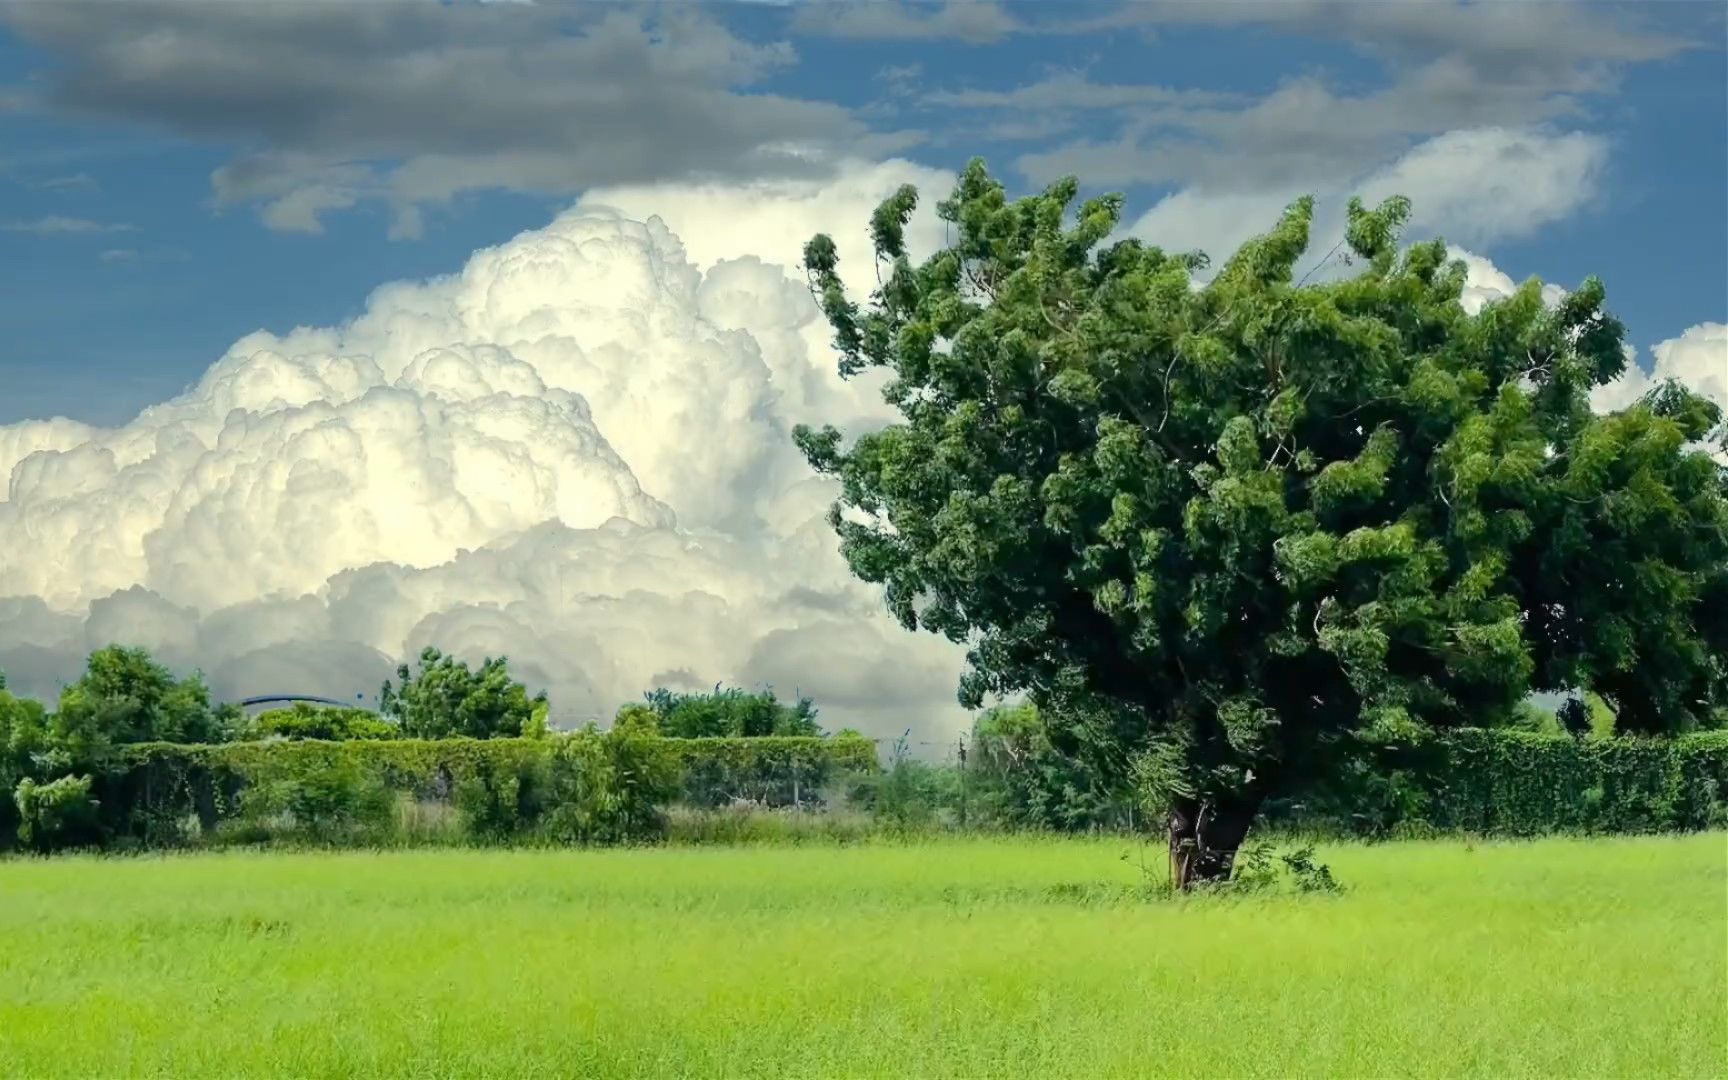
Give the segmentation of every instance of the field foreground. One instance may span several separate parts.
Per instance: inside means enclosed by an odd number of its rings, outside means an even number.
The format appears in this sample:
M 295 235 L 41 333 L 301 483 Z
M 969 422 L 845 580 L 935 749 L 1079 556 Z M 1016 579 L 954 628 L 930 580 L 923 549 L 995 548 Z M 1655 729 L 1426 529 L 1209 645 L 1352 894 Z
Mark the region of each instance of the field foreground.
M 902 847 L 211 855 L 0 863 L 0 1073 L 22 1076 L 214 1075 L 1237 1076 L 1259 1075 L 1716 1076 L 1728 1057 L 1728 837 L 1718 833 L 1680 837 L 1322 847 L 1347 893 L 1148 901 L 1134 897 L 1159 852 L 1119 840 L 954 841 Z

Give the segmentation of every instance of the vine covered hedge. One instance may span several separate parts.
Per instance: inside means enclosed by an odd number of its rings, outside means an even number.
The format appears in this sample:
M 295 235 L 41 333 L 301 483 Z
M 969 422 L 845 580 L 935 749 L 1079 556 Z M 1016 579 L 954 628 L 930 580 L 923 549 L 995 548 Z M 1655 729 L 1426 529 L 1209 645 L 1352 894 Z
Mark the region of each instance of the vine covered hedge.
M 1621 737 L 1584 739 L 1520 731 L 1464 729 L 1412 743 L 1369 746 L 1305 797 L 1271 809 L 1274 817 L 1357 833 L 1427 830 L 1508 835 L 1572 832 L 1634 833 L 1728 827 L 1728 730 L 1705 731 L 1667 739 Z
M 238 841 L 291 837 L 331 843 L 401 842 L 428 831 L 467 841 L 539 840 L 544 842 L 609 844 L 651 840 L 662 832 L 665 808 L 675 801 L 710 807 L 741 799 L 774 806 L 813 800 L 819 787 L 838 774 L 876 768 L 874 744 L 857 738 L 754 738 L 668 739 L 623 732 L 587 731 L 534 738 L 327 741 L 304 739 L 201 745 L 149 743 L 121 747 L 116 760 L 70 792 L 30 798 L 43 821 L 20 840 L 36 848 L 122 843 L 156 846 L 212 839 Z

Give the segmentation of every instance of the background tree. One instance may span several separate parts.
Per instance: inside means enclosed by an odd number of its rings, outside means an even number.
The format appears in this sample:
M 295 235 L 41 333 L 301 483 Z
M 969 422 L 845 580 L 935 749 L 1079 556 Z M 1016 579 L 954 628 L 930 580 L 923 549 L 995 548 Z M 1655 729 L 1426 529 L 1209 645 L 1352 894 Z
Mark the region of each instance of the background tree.
M 386 680 L 380 694 L 380 714 L 406 737 L 432 739 L 462 736 L 477 738 L 512 737 L 545 733 L 548 697 L 543 692 L 531 698 L 523 685 L 510 679 L 506 657 L 486 658 L 477 671 L 429 646 L 423 651 L 413 672 L 405 663 L 398 668 L 399 688 Z
M 804 259 L 847 375 L 882 367 L 901 421 L 844 445 L 833 427 L 794 433 L 812 466 L 842 484 L 831 518 L 854 573 L 882 585 L 896 618 L 971 646 L 962 703 L 1023 691 L 1064 723 L 1052 741 L 1137 776 L 1151 803 L 1168 809 L 1173 876 L 1181 884 L 1225 877 L 1263 799 L 1298 787 L 1353 737 L 1412 738 L 1434 728 L 1503 723 L 1532 689 L 1600 691 L 1630 731 L 1676 730 L 1707 722 L 1728 681 L 1728 480 L 1708 455 L 1687 448 L 1721 423 L 1713 404 L 1671 383 L 1616 416 L 1593 417 L 1588 392 L 1623 371 L 1622 332 L 1594 278 L 1548 310 L 1534 281 L 1470 317 L 1459 304 L 1465 272 L 1438 241 L 1396 249 L 1409 202 L 1393 197 L 1372 210 L 1351 199 L 1345 240 L 1358 275 L 1310 285 L 1293 274 L 1308 245 L 1312 199 L 1297 200 L 1270 232 L 1245 244 L 1202 289 L 1191 278 L 1208 260 L 1127 240 L 1099 249 L 1120 222 L 1121 195 L 1090 199 L 1068 225 L 1075 179 L 1015 202 L 976 160 L 937 211 L 952 227 L 952 245 L 914 267 L 902 238 L 917 192 L 902 187 L 870 221 L 884 282 L 862 309 L 844 294 L 832 240 L 816 236 Z
M 212 743 L 227 741 L 236 733 L 241 717 L 236 706 L 212 707 L 208 687 L 199 673 L 179 680 L 144 649 L 113 645 L 91 653 L 83 676 L 62 689 L 57 709 L 49 721 L 47 736 L 54 752 L 65 757 L 68 767 L 80 768 L 105 760 L 112 747 L 145 742 Z
M 645 695 L 645 709 L 655 717 L 659 735 L 676 738 L 794 736 L 816 736 L 822 734 L 813 700 L 801 696 L 791 704 L 781 702 L 771 688 L 753 692 L 717 686 L 709 693 L 678 693 L 661 687 Z M 632 723 L 644 721 L 635 711 L 643 706 L 628 705 L 621 709 L 615 724 L 623 722 L 629 711 Z
M 0 849 L 15 835 L 19 824 L 18 807 L 14 794 L 21 781 L 33 777 L 38 770 L 37 758 L 46 747 L 47 716 L 41 704 L 33 700 L 17 698 L 7 690 L 4 673 L 0 671 Z

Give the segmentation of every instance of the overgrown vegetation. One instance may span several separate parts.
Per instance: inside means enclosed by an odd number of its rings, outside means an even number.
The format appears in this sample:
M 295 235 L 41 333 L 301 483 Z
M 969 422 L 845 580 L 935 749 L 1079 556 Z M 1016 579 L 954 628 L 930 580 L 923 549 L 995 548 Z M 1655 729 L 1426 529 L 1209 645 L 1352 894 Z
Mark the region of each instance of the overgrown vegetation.
M 880 763 L 876 744 L 857 735 L 774 735 L 775 728 L 810 731 L 816 712 L 807 699 L 785 706 L 770 692 L 648 696 L 659 707 L 626 706 L 610 732 L 546 733 L 533 715 L 544 703 L 496 685 L 502 661 L 473 672 L 431 654 L 404 691 L 424 710 L 436 703 L 471 717 L 529 713 L 529 737 L 402 739 L 400 726 L 367 711 L 304 705 L 262 713 L 247 725 L 232 710 L 210 706 L 201 679 L 177 680 L 139 650 L 112 649 L 93 654 L 89 673 L 63 695 L 67 717 L 0 691 L 0 847 L 37 851 L 258 843 L 381 846 L 428 844 L 636 843 L 670 837 L 690 841 L 828 842 L 960 832 L 1136 832 L 1158 818 L 1157 792 L 1057 745 L 1063 726 L 1029 703 L 982 713 L 959 761 L 920 761 L 898 743 Z M 1385 836 L 1456 832 L 1525 835 L 1554 831 L 1638 832 L 1728 825 L 1728 732 L 1703 732 L 1670 740 L 1571 735 L 1554 716 L 1537 716 L 1526 726 L 1389 741 L 1358 738 L 1326 774 L 1289 796 L 1267 802 L 1262 817 L 1277 826 L 1338 835 Z M 194 744 L 147 736 L 191 731 L 233 740 Z M 718 738 L 692 733 L 718 729 L 746 733 Z M 512 720 L 475 725 L 496 733 Z
M 800 696 L 791 706 L 779 701 L 772 688 L 754 692 L 742 689 L 717 686 L 709 693 L 679 693 L 660 687 L 645 695 L 645 703 L 624 705 L 618 713 L 614 724 L 673 738 L 741 738 L 814 736 L 822 734 L 813 700 Z

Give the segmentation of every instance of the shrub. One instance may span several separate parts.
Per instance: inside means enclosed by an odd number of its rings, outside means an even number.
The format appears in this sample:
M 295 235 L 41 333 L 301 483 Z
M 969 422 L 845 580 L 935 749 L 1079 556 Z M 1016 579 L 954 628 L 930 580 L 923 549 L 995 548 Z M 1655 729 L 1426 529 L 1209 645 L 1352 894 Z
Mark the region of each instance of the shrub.
M 88 776 L 67 776 L 41 784 L 29 777 L 21 780 L 13 794 L 18 814 L 18 837 L 23 844 L 38 851 L 47 851 L 61 848 L 92 846 L 101 843 L 102 835 L 98 818 L 98 803 L 91 797 L 92 778 Z
M 270 710 L 260 714 L 251 723 L 249 733 L 252 738 L 260 739 L 272 737 L 337 741 L 360 739 L 391 739 L 400 734 L 396 728 L 371 711 L 358 708 L 323 707 L 301 702 L 289 708 Z

